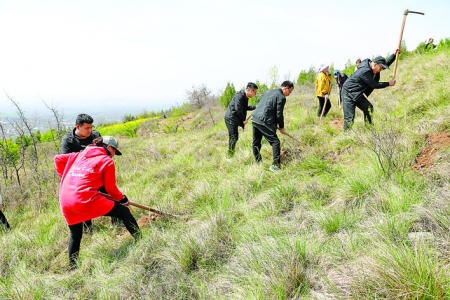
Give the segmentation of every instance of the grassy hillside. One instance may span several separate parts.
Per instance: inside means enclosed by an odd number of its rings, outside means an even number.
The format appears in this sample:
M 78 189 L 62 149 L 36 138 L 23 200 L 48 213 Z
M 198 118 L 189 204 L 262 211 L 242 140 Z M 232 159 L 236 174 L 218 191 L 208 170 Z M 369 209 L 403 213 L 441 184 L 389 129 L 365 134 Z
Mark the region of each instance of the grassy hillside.
M 231 163 L 226 160 L 228 134 L 223 119 L 224 109 L 204 110 L 181 120 L 142 124 L 141 137 L 120 139 L 123 157 L 115 157 L 119 186 L 132 201 L 183 216 L 176 220 L 160 220 L 148 223 L 146 211 L 132 208 L 143 227 L 143 239 L 134 245 L 128 233 L 109 227 L 109 218 L 94 219 L 95 232 L 82 238 L 79 270 L 67 272 L 67 246 L 69 231 L 60 212 L 57 197 L 59 180 L 53 171 L 52 156 L 56 153 L 53 145 L 43 145 L 41 149 L 41 176 L 46 176 L 46 185 L 39 191 L 11 185 L 5 187 L 5 212 L 14 230 L 0 233 L 0 299 L 343 299 L 450 299 L 450 151 L 448 147 L 450 119 L 450 50 L 442 50 L 431 54 L 410 56 L 399 62 L 396 87 L 374 91 L 370 98 L 374 106 L 374 128 L 363 127 L 362 114 L 358 109 L 353 130 L 344 133 L 338 128 L 343 114 L 337 104 L 336 90 L 331 95 L 332 108 L 328 116 L 320 121 L 316 114 L 318 102 L 311 87 L 297 87 L 288 99 L 285 109 L 286 131 L 301 142 L 280 135 L 285 154 L 282 173 L 274 174 L 268 171 L 271 161 L 271 149 L 268 143 L 262 144 L 263 163 L 255 165 L 251 150 L 251 124 L 240 132 L 236 157 Z M 382 77 L 387 81 L 392 71 L 384 71 Z M 441 139 L 432 140 L 437 133 Z

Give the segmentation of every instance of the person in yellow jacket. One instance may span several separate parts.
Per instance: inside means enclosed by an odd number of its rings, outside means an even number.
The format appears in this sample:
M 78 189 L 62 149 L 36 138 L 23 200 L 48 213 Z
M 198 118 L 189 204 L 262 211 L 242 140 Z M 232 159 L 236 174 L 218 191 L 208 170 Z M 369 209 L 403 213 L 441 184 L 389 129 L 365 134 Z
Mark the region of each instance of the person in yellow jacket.
M 332 76 L 329 72 L 329 64 L 323 64 L 319 69 L 319 73 L 316 79 L 315 83 L 316 95 L 319 100 L 319 104 L 318 115 L 320 118 L 323 110 L 323 116 L 325 117 L 329 111 L 331 107 L 331 103 L 329 99 L 329 95 L 331 91 L 332 85 Z M 325 104 L 325 109 L 323 108 Z

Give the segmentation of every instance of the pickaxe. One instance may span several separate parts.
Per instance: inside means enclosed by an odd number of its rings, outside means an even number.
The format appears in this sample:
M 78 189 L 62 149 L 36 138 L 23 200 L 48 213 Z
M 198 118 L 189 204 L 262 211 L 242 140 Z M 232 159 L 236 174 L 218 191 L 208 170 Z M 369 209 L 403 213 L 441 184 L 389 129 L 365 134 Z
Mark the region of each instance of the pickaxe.
M 404 12 L 404 14 L 401 28 L 400 37 L 397 50 L 398 49 L 402 49 L 401 48 L 402 37 L 406 20 L 408 13 L 412 13 L 424 15 L 424 13 L 420 12 L 413 11 L 409 11 L 407 8 Z M 396 52 L 396 57 L 394 69 L 393 74 L 393 79 L 395 79 L 398 62 L 398 58 L 399 54 L 400 53 Z
M 146 210 L 153 212 L 162 216 L 166 216 L 171 217 L 178 219 L 181 218 L 179 217 L 181 216 L 163 212 L 146 206 L 136 203 L 129 201 L 129 205 L 133 206 Z M 117 201 L 119 200 L 114 199 L 111 195 L 104 193 L 100 192 L 98 193 L 110 200 Z

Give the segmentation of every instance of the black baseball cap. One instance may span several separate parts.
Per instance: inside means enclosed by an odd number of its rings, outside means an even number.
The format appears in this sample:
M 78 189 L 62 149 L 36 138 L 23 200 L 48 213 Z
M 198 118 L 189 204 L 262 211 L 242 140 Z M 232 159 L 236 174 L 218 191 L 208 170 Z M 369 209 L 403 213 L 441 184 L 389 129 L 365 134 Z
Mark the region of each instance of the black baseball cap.
M 383 66 L 384 69 L 389 69 L 389 66 L 388 66 L 385 58 L 381 56 L 378 56 L 372 61 Z

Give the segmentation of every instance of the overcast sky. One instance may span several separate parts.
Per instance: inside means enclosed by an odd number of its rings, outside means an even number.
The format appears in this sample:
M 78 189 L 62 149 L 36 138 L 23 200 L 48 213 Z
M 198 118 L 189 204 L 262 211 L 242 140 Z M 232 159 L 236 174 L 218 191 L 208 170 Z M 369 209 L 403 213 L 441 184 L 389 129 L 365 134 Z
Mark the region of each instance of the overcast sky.
M 40 98 L 66 111 L 73 109 L 88 113 L 100 107 L 123 107 L 125 111 L 137 108 L 152 110 L 174 106 L 186 102 L 186 91 L 205 83 L 216 95 L 221 93 L 229 80 L 239 89 L 251 81 L 268 82 L 268 69 L 277 66 L 281 82 L 286 77 L 295 80 L 301 70 L 307 70 L 324 62 L 333 62 L 336 69 L 342 68 L 347 61 L 393 53 L 399 41 L 403 13 L 406 9 L 423 12 L 425 16 L 413 14 L 407 16 L 403 37 L 409 50 L 431 37 L 437 40 L 450 37 L 450 0 L 379 0 L 324 0 L 320 1 L 300 0 L 222 0 L 174 0 L 122 1 L 108 0 L 46 1 L 0 0 L 0 113 L 13 108 L 6 95 L 15 99 L 28 112 L 45 108 Z

